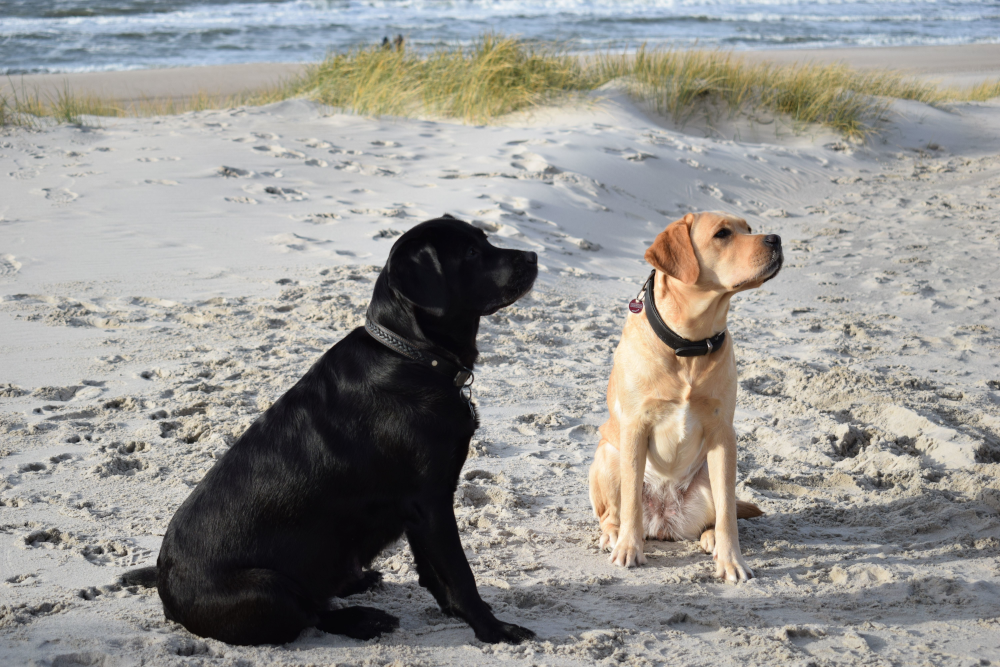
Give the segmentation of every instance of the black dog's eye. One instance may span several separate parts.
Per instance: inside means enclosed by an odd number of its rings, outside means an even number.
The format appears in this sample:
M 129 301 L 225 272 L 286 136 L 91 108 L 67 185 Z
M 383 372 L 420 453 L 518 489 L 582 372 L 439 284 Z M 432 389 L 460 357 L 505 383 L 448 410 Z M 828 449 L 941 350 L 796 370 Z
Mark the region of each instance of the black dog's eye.
M 723 239 L 729 237 L 732 233 L 730 229 L 726 228 L 722 228 L 713 236 L 716 238 Z
M 479 249 L 475 246 L 470 246 L 467 252 L 467 257 L 472 258 L 478 256 L 480 253 Z

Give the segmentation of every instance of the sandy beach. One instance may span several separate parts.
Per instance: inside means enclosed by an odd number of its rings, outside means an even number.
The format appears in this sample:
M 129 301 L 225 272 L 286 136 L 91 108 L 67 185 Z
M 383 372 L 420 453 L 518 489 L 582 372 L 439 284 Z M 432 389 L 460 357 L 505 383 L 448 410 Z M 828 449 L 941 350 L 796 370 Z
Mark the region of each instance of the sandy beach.
M 680 127 L 637 106 L 609 86 L 584 103 L 520 114 L 493 126 L 349 115 L 303 101 L 155 118 L 89 119 L 86 125 L 0 131 L 0 662 L 41 665 L 703 665 L 989 665 L 1000 657 L 1000 310 L 1000 100 L 945 108 L 898 102 L 879 136 L 863 146 L 822 130 L 737 120 Z M 481 644 L 466 624 L 444 616 L 418 582 L 405 541 L 378 557 L 385 584 L 354 599 L 401 617 L 400 630 L 377 641 L 361 642 L 312 630 L 286 646 L 247 648 L 204 640 L 165 620 L 156 592 L 115 583 L 127 569 L 153 564 L 171 514 L 228 446 L 330 346 L 359 324 L 392 240 L 412 225 L 447 212 L 478 225 L 499 245 L 538 252 L 542 272 L 531 295 L 482 322 L 475 390 L 482 421 L 455 500 L 462 539 L 481 591 L 500 618 L 534 629 L 539 639 L 519 646 Z M 598 549 L 599 530 L 587 497 L 587 471 L 606 412 L 605 388 L 628 304 L 649 271 L 642 253 L 661 228 L 689 211 L 722 210 L 745 217 L 754 229 L 782 235 L 786 259 L 779 278 L 734 299 L 730 320 L 740 372 L 736 425 L 740 449 L 737 495 L 767 512 L 739 525 L 743 552 L 758 578 L 738 586 L 715 581 L 711 560 L 693 543 L 647 542 L 644 568 L 616 569 Z M 965 46 L 967 59 L 932 58 L 920 75 L 974 77 L 995 68 L 994 50 Z M 94 75 L 125 95 L 147 94 L 146 82 L 176 77 L 156 95 L 192 95 L 171 70 Z

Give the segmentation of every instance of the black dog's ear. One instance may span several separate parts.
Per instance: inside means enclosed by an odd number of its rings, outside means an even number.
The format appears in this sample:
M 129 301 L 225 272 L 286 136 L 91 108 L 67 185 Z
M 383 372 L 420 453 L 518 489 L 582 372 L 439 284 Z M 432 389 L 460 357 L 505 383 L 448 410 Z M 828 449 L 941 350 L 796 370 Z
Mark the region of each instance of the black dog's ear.
M 427 243 L 395 249 L 389 267 L 389 285 L 407 300 L 435 316 L 443 316 L 448 304 L 448 292 L 443 270 L 434 247 Z

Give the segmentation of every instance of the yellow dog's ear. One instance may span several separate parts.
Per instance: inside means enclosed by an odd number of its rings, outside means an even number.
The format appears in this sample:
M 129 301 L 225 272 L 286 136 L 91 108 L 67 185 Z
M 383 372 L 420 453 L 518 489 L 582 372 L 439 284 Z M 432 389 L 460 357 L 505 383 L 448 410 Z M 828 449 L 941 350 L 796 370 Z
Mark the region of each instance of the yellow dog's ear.
M 666 229 L 658 235 L 645 254 L 646 261 L 657 269 L 677 279 L 686 284 L 693 284 L 697 282 L 700 272 L 700 267 L 691 240 L 691 226 L 695 219 L 694 214 L 688 213 L 682 219 L 668 225 Z

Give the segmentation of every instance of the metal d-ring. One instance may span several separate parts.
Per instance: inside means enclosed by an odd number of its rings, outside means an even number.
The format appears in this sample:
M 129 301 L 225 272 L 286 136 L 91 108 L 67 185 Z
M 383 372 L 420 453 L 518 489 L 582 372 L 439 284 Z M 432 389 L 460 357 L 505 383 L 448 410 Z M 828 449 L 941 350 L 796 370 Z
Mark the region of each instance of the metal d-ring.
M 460 387 L 460 395 L 466 402 L 473 420 L 476 420 L 477 416 L 472 400 L 472 391 L 471 386 L 474 380 L 474 376 L 470 371 L 470 376 L 466 383 Z

